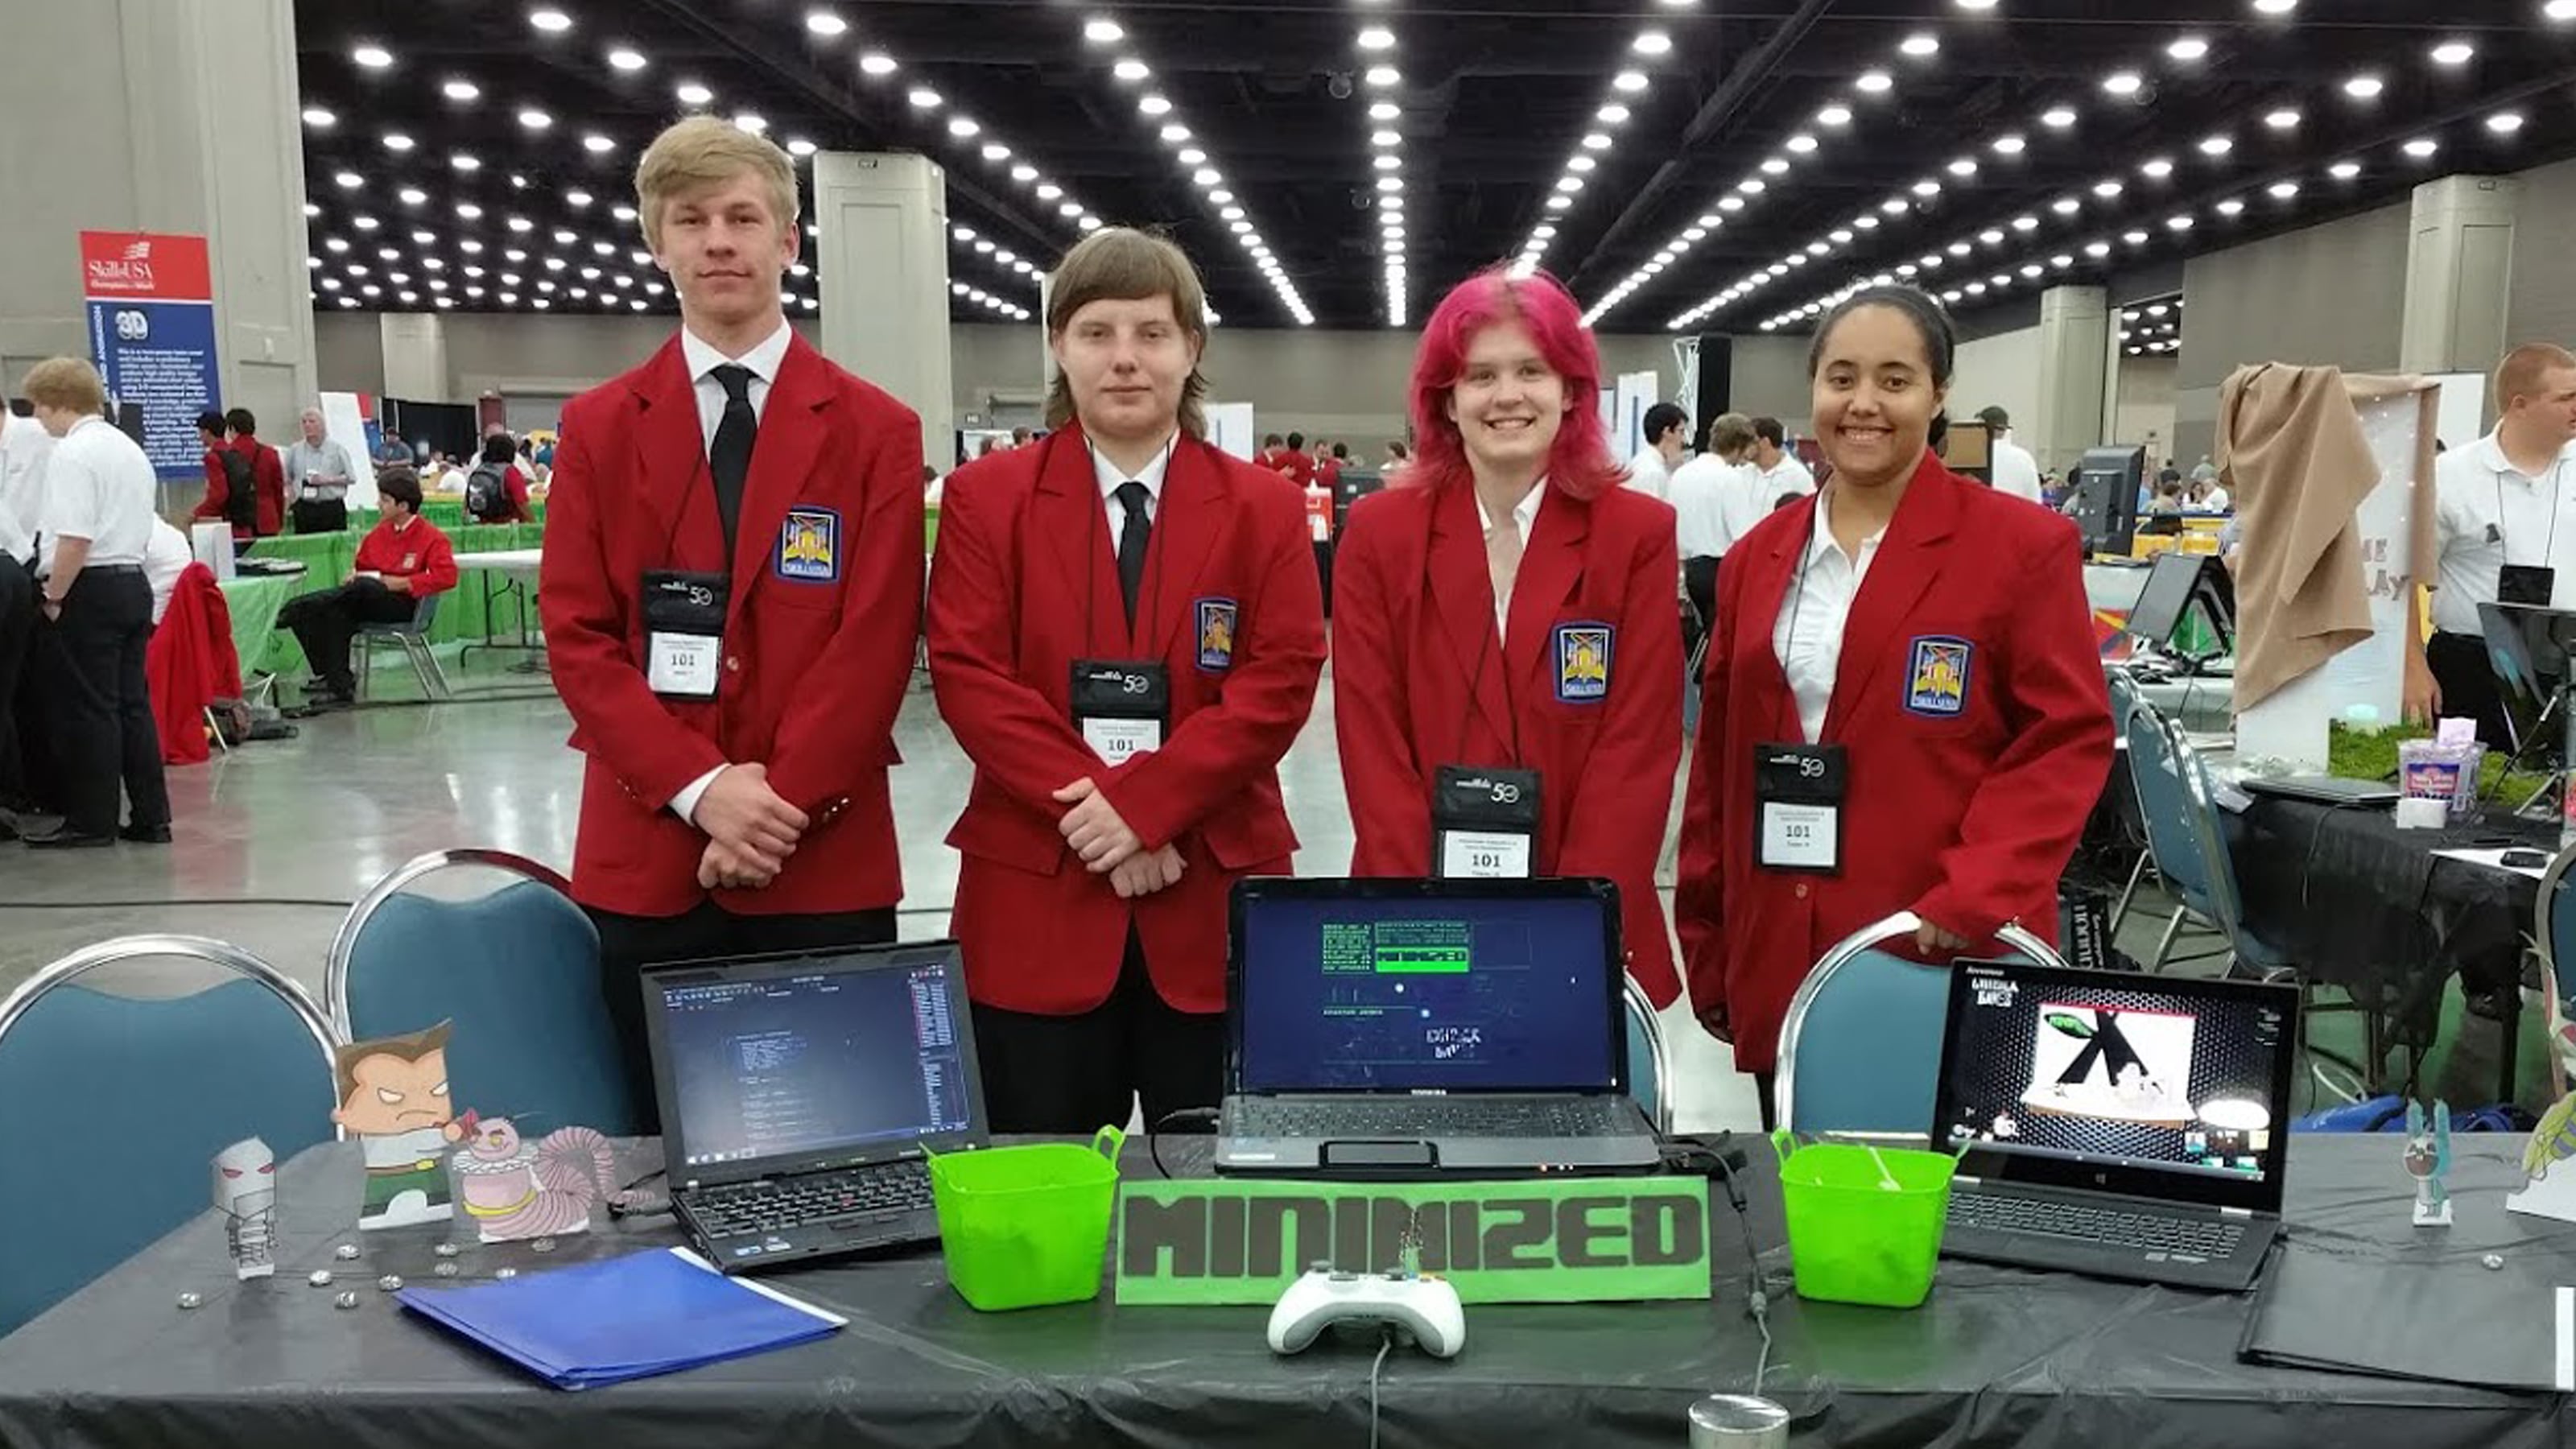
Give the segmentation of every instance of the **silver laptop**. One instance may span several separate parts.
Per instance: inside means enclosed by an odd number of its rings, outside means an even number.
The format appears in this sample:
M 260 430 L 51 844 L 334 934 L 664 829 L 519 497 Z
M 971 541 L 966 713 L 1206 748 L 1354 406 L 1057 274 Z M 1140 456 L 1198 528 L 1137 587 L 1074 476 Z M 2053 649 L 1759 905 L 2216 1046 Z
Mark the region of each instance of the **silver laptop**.
M 2279 1231 L 2299 997 L 2294 985 L 1964 962 L 1954 967 L 1934 1121 L 1936 1149 L 1961 1154 L 1942 1251 L 1946 1256 L 2233 1292 L 2249 1288 Z
M 1222 1174 L 1382 1178 L 1646 1172 L 1659 1165 L 1657 1137 L 1630 1092 L 1618 893 L 1608 881 L 1351 880 L 1262 878 L 1237 883 L 1231 901 L 1228 1082 L 1215 1164 Z

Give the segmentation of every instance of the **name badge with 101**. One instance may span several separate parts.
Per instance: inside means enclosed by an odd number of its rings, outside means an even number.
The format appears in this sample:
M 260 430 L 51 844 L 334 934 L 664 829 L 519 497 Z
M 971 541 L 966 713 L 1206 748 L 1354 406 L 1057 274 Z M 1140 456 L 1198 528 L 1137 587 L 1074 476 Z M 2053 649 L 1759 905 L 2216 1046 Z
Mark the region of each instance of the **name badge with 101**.
M 1071 712 L 1087 745 L 1109 766 L 1116 767 L 1136 755 L 1160 749 L 1169 710 L 1169 682 L 1166 667 L 1158 661 L 1121 661 L 1077 660 L 1072 667 L 1070 698 Z
M 1771 744 L 1756 746 L 1756 861 L 1762 869 L 1836 875 L 1840 868 L 1840 816 L 1847 780 L 1847 755 L 1840 745 Z
M 666 698 L 710 700 L 717 695 L 730 581 L 723 574 L 653 569 L 643 575 L 643 607 L 647 639 L 647 681 L 653 693 Z
M 1528 879 L 1534 875 L 1534 846 L 1540 827 L 1540 773 L 1534 770 L 1505 768 L 1473 768 L 1450 765 L 1437 768 L 1433 793 L 1433 874 L 1439 879 Z

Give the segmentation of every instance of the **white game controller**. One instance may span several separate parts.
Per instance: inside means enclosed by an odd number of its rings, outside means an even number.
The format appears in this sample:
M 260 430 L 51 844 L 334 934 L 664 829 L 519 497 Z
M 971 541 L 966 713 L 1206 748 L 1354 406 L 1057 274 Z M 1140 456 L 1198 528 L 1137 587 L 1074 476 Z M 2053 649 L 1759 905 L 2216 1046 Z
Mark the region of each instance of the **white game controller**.
M 1382 1323 L 1404 1331 L 1427 1353 L 1447 1360 L 1462 1351 L 1466 1334 L 1463 1307 L 1454 1286 L 1443 1278 L 1399 1274 L 1351 1274 L 1318 1267 L 1305 1273 L 1285 1290 L 1268 1322 L 1268 1343 L 1275 1352 L 1292 1355 L 1308 1347 L 1330 1326 L 1340 1323 Z

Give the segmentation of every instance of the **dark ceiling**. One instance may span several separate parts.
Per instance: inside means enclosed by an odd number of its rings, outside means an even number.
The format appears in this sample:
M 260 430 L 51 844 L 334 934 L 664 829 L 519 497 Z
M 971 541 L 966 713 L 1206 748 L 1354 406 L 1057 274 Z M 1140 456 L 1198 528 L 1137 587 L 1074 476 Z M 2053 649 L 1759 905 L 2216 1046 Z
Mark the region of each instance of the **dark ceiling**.
M 304 0 L 298 22 L 317 297 L 363 310 L 666 310 L 671 300 L 621 207 L 637 153 L 659 126 L 690 108 L 757 117 L 782 144 L 927 152 L 948 173 L 954 315 L 1017 321 L 1037 309 L 1037 274 L 1090 225 L 1166 227 L 1199 261 L 1226 322 L 1260 327 L 1409 325 L 1467 271 L 1517 256 L 1558 272 L 1608 332 L 1796 326 L 1805 309 L 1872 275 L 1905 275 L 1948 293 L 1964 312 L 2029 288 L 2224 245 L 2393 201 L 2448 170 L 2510 171 L 2576 152 L 2576 0 L 2290 0 L 2083 0 L 1476 0 L 1103 0 Z M 792 310 L 811 311 L 817 277 L 791 278 Z

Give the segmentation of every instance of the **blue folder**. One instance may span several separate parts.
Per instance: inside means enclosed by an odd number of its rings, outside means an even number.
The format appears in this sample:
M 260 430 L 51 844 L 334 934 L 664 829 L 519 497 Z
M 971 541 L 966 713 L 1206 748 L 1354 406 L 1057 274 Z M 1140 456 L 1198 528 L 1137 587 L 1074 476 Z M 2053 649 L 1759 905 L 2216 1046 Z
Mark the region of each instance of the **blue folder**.
M 404 1288 L 395 1295 L 405 1307 L 520 1365 L 559 1388 L 578 1389 L 666 1373 L 819 1339 L 847 1321 L 762 1286 L 723 1276 L 684 1249 L 644 1251 L 510 1280 L 463 1287 Z

